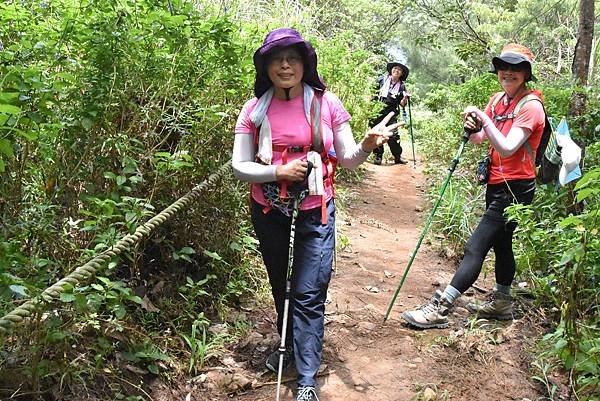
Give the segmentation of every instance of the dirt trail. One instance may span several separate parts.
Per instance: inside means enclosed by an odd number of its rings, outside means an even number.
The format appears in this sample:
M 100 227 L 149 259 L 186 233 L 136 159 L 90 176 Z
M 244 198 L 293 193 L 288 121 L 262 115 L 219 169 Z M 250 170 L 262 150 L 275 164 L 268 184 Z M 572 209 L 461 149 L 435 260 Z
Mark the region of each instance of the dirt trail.
M 421 247 L 388 321 L 383 323 L 385 312 L 420 234 L 427 212 L 422 212 L 424 179 L 419 169 L 409 165 L 367 165 L 367 176 L 363 183 L 349 188 L 356 196 L 345 215 L 338 214 L 338 230 L 348 238 L 349 245 L 337 255 L 337 269 L 330 286 L 332 302 L 327 305 L 323 364 L 320 379 L 320 401 L 342 400 L 347 401 L 401 401 L 425 399 L 454 400 L 536 400 L 541 394 L 530 378 L 528 350 L 537 331 L 527 318 L 520 318 L 511 323 L 468 325 L 468 313 L 462 306 L 473 297 L 483 299 L 485 294 L 471 291 L 461 298 L 451 317 L 449 329 L 420 331 L 408 328 L 400 320 L 398 313 L 426 302 L 437 288 L 443 289 L 452 276 L 457 263 L 440 257 L 425 245 Z M 217 394 L 206 399 L 231 399 L 240 401 L 275 400 L 275 385 L 275 374 L 264 372 L 263 363 L 267 353 L 265 343 L 275 344 L 276 339 L 268 334 L 274 331 L 274 314 L 268 310 L 256 317 L 255 330 L 238 348 L 232 358 L 252 374 L 255 388 L 220 398 Z M 291 371 L 281 400 L 292 400 L 295 387 Z M 481 289 L 490 289 L 493 284 L 489 278 L 476 283 Z

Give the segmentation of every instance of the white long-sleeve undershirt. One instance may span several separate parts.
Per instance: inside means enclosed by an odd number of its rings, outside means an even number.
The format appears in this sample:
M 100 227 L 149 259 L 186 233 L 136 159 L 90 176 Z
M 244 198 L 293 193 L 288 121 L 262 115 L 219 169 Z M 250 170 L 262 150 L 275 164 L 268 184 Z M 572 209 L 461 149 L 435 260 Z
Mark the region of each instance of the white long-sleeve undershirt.
M 487 137 L 491 144 L 501 157 L 508 157 L 514 154 L 527 140 L 532 132 L 525 128 L 514 126 L 511 128 L 507 136 L 503 135 L 494 124 L 492 120 L 487 114 L 480 112 L 479 114 L 483 123 L 482 130 L 470 136 L 470 141 L 476 143 L 481 143 L 484 137 Z
M 232 158 L 232 166 L 235 177 L 243 181 L 258 183 L 270 182 L 276 180 L 276 165 L 264 165 L 255 161 L 255 146 L 254 139 L 252 134 L 235 134 Z M 334 139 L 333 143 L 336 156 L 338 160 L 338 164 L 346 168 L 353 169 L 357 167 L 367 159 L 371 152 L 363 151 L 362 142 L 357 144 L 354 139 L 349 123 L 346 122 L 336 127 L 334 131 Z

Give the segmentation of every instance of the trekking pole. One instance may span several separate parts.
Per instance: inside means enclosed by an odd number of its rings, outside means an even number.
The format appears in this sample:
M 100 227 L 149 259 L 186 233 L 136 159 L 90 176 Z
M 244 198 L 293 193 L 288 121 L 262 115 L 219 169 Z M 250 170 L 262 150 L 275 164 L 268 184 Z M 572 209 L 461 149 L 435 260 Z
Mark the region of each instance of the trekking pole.
M 440 203 L 444 193 L 452 175 L 458 164 L 463 151 L 471 132 L 464 131 L 459 149 L 448 170 L 449 172 L 443 184 L 438 197 L 434 205 L 419 239 L 415 249 L 411 255 L 411 257 L 402 277 L 399 285 L 394 294 L 385 316 L 384 318 L 384 322 L 388 319 L 389 315 L 399 293 L 415 258 L 418 250 L 431 223 L 434 215 Z
M 410 96 L 408 96 L 408 102 L 409 122 L 409 130 L 411 138 L 412 149 L 413 157 L 413 168 L 416 168 L 416 160 L 414 143 L 413 130 L 412 118 L 411 111 L 411 105 Z
M 290 188 L 290 192 L 293 198 L 293 205 L 290 228 L 290 235 L 288 253 L 288 262 L 286 274 L 285 294 L 282 329 L 280 343 L 278 350 L 279 354 L 279 359 L 277 379 L 276 401 L 280 401 L 280 390 L 282 378 L 283 366 L 283 360 L 286 349 L 286 340 L 290 299 L 291 297 L 291 281 L 294 259 L 295 224 L 299 213 L 299 208 L 300 204 L 306 195 L 308 190 L 301 190 L 302 183 L 297 183 Z M 313 166 L 311 162 L 308 162 L 308 168 L 305 177 L 308 177 Z

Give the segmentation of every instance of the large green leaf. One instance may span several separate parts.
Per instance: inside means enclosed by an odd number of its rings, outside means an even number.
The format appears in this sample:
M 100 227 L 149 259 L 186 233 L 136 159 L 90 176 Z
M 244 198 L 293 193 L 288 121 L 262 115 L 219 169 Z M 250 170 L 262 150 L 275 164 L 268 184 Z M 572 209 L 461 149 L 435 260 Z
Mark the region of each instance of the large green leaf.
M 0 113 L 13 114 L 18 114 L 22 111 L 21 110 L 19 107 L 8 104 L 0 104 Z
M 5 139 L 0 139 L 0 152 L 8 157 L 13 157 L 14 154 L 11 141 L 7 140 L 9 139 L 3 138 Z

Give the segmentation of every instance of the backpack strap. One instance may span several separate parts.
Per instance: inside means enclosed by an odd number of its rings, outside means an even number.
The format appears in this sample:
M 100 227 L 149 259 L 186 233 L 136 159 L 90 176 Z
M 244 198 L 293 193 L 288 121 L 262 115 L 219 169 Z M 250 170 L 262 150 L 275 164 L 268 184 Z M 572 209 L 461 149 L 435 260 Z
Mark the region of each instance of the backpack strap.
M 512 112 L 508 114 L 504 115 L 497 115 L 495 111 L 495 107 L 503 97 L 503 93 L 501 92 L 495 95 L 494 101 L 493 99 L 491 107 L 492 117 L 495 121 L 504 121 L 510 119 L 514 119 L 518 114 L 521 109 L 527 101 L 536 100 L 543 104 L 540 98 L 536 95 L 532 93 L 529 93 L 521 97 Z M 529 140 L 528 138 L 523 145 L 528 153 L 532 162 L 535 167 L 535 160 Z
M 310 110 L 310 120 L 312 135 L 312 146 L 314 150 L 321 154 L 323 153 L 323 146 L 324 148 L 321 121 L 321 106 L 323 95 L 319 95 L 316 93 L 312 100 Z
M 513 111 L 513 117 L 512 118 L 517 117 L 518 113 L 525 103 L 532 100 L 536 100 L 540 102 L 543 108 L 543 104 L 540 98 L 534 94 L 530 93 L 521 98 L 515 107 Z M 523 145 L 527 151 L 535 168 L 535 158 L 533 154 L 531 146 L 529 143 L 529 137 Z M 544 112 L 545 114 L 545 109 Z
M 332 161 L 327 149 L 325 149 L 323 136 L 321 116 L 323 96 L 321 93 L 315 93 L 310 109 L 310 122 L 312 134 L 312 150 L 316 151 L 320 155 L 323 162 L 323 166 L 326 170 L 326 177 L 324 177 L 324 184 L 327 182 L 332 189 L 333 196 L 335 196 L 334 183 L 335 165 Z M 321 197 L 321 222 L 324 226 L 327 222 L 327 207 L 324 193 Z
M 502 119 L 499 119 L 498 116 L 495 111 L 495 108 L 502 98 L 504 94 L 503 92 L 499 92 L 494 95 L 494 98 L 491 105 L 492 118 L 496 121 L 502 121 Z

